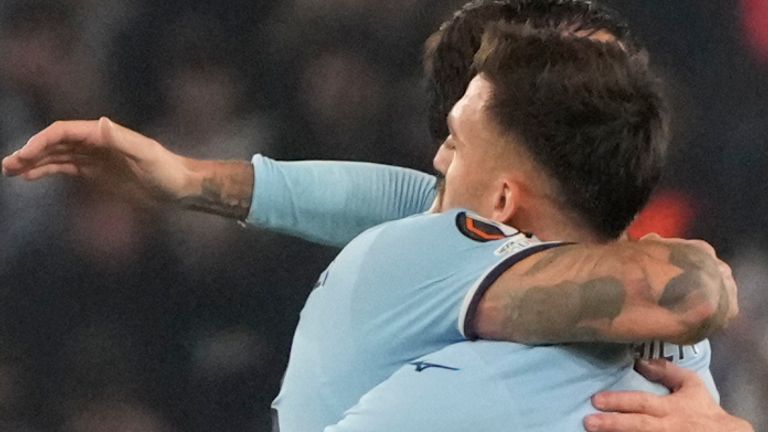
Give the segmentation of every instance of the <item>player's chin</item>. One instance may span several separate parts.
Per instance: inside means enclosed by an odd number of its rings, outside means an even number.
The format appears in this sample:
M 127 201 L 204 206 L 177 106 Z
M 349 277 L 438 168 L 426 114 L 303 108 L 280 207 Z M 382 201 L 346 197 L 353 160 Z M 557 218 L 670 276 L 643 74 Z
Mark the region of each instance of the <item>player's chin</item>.
M 446 191 L 445 184 L 445 178 L 442 176 L 438 176 L 438 182 L 436 186 L 437 192 L 436 198 L 430 211 L 430 212 L 435 213 L 440 213 L 444 211 L 444 205 L 445 189 Z
M 440 193 L 436 198 L 430 210 L 430 213 L 441 213 L 445 210 L 444 205 L 443 197 Z

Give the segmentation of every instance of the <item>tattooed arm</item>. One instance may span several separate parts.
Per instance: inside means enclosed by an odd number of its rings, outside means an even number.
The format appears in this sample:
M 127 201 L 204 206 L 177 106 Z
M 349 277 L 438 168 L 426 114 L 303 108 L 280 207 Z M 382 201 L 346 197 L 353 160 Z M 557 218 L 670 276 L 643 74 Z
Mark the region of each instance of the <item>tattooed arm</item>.
M 249 162 L 212 162 L 191 160 L 175 154 L 154 140 L 119 125 L 106 118 L 93 121 L 66 121 L 56 122 L 34 136 L 20 149 L 3 160 L 2 167 L 4 175 L 22 177 L 28 180 L 36 180 L 56 174 L 78 175 L 96 179 L 99 183 L 111 188 L 123 188 L 129 192 L 142 191 L 160 201 L 180 204 L 184 207 L 244 220 L 249 210 L 253 188 L 253 168 Z
M 243 220 L 248 216 L 253 192 L 253 166 L 249 162 L 237 161 L 204 161 L 185 159 L 185 165 L 191 174 L 186 189 L 185 196 L 179 199 L 179 204 L 190 209 L 216 214 L 234 219 Z
M 528 343 L 588 342 L 632 342 L 655 339 L 682 344 L 696 343 L 723 326 L 727 320 L 737 313 L 736 288 L 728 266 L 717 259 L 711 246 L 699 241 L 667 240 L 654 236 L 638 241 L 622 241 L 607 245 L 575 245 L 562 247 L 537 254 L 512 267 L 495 282 L 480 301 L 474 321 L 474 330 L 479 337 Z

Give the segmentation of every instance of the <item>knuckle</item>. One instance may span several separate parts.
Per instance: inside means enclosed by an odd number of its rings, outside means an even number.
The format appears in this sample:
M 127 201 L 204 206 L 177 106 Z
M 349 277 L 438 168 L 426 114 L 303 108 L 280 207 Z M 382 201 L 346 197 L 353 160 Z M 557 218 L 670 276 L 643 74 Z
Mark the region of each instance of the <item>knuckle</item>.
M 666 427 L 662 424 L 653 424 L 655 423 L 652 418 L 648 417 L 641 417 L 639 421 L 639 430 L 642 431 L 660 431 L 658 432 L 666 431 Z
M 732 277 L 732 268 L 727 264 L 719 260 L 718 265 L 719 269 L 721 273 L 722 274 L 727 277 L 730 278 Z
M 717 256 L 716 251 L 713 246 L 710 245 L 710 244 L 703 241 L 702 242 L 702 249 L 706 251 L 706 252 L 714 257 L 716 257 Z
M 642 412 L 648 412 L 651 408 L 652 405 L 648 398 L 641 396 L 640 398 L 639 396 L 637 403 L 638 409 Z

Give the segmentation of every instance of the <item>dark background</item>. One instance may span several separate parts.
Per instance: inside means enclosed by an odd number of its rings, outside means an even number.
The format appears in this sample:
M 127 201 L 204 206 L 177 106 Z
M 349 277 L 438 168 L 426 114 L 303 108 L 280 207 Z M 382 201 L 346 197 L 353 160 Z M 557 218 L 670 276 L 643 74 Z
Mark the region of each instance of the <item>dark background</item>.
M 209 216 L 125 202 L 115 195 L 72 179 L 51 179 L 32 184 L 2 178 L 0 192 L 0 431 L 269 431 L 269 403 L 276 394 L 299 311 L 315 278 L 337 252 Z M 462 2 L 433 0 L 289 0 L 281 1 L 121 0 L 1 1 L 0 6 L 0 153 L 7 154 L 22 146 L 31 135 L 56 119 L 109 117 L 160 140 L 173 150 L 194 157 L 247 159 L 256 152 L 287 159 L 325 158 L 374 161 L 429 170 L 434 150 L 426 131 L 426 106 L 420 78 L 421 43 Z M 639 228 L 708 239 L 733 267 L 741 289 L 742 317 L 714 340 L 713 367 L 726 408 L 753 421 L 757 430 L 768 430 L 768 293 L 768 186 L 768 1 L 618 0 L 611 3 L 624 12 L 666 79 L 674 103 L 675 135 L 671 164 L 663 185 Z

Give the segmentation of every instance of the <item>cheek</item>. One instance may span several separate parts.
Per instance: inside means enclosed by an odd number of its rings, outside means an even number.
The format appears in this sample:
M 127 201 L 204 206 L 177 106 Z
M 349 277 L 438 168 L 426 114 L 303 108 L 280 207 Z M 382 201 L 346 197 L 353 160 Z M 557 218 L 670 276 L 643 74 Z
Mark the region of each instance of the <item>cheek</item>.
M 454 160 L 449 165 L 445 174 L 445 182 L 451 199 L 465 200 L 471 186 L 468 181 L 469 180 L 463 167 L 461 161 Z
M 461 199 L 467 204 L 480 202 L 485 198 L 490 186 L 490 173 L 483 169 L 486 167 L 471 164 L 470 161 L 454 160 L 450 166 L 446 175 L 446 182 L 450 187 L 455 198 Z

